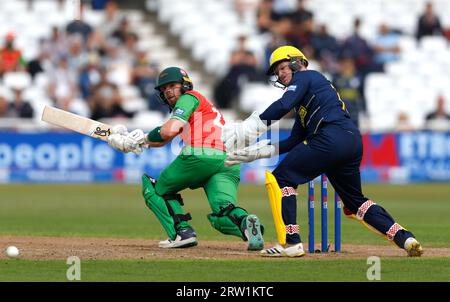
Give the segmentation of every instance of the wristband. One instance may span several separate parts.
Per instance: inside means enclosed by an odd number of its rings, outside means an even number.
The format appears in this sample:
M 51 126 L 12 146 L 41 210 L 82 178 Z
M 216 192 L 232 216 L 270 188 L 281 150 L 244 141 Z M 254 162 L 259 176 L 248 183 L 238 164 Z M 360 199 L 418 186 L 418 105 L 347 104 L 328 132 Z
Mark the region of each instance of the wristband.
M 160 131 L 161 133 L 161 127 L 159 126 L 152 130 L 147 136 L 147 140 L 150 142 L 164 142 L 164 140 L 161 136 Z

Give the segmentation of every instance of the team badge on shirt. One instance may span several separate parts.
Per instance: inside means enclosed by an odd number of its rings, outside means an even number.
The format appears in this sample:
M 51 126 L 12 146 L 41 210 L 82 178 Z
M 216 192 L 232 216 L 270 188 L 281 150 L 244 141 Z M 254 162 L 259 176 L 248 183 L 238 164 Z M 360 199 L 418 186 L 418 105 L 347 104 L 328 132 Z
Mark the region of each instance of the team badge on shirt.
M 305 127 L 305 118 L 307 114 L 307 110 L 304 106 L 300 106 L 299 110 L 298 111 L 298 112 L 302 126 L 303 126 L 304 129 Z
M 184 109 L 178 108 L 174 111 L 174 113 L 172 114 L 181 116 L 183 115 L 185 111 L 183 110 Z

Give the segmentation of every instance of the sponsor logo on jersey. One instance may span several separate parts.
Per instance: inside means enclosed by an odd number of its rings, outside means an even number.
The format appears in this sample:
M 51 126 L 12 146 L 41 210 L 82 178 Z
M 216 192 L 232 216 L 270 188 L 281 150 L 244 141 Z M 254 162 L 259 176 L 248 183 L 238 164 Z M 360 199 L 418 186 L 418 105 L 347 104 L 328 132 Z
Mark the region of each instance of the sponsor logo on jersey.
M 297 87 L 297 85 L 291 85 L 287 87 L 287 91 L 295 91 Z

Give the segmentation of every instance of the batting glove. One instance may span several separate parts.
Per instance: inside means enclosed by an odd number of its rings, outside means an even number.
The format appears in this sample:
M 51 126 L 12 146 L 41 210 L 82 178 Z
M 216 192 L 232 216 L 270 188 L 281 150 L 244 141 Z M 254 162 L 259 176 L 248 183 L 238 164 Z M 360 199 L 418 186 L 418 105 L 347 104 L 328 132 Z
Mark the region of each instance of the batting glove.
M 141 154 L 143 150 L 143 146 L 146 142 L 146 136 L 142 129 L 135 129 L 127 135 L 127 139 L 126 142 L 128 150 L 136 154 Z
M 108 137 L 108 144 L 115 149 L 121 152 L 126 153 L 132 152 L 138 155 L 142 153 L 143 149 L 141 144 L 140 143 L 141 139 L 139 139 L 138 134 L 134 133 L 133 134 L 134 130 L 133 132 L 128 134 L 128 135 L 117 134 L 113 134 Z
M 111 134 L 117 134 L 126 135 L 128 134 L 128 130 L 126 126 L 121 124 L 119 124 L 112 127 L 111 132 Z

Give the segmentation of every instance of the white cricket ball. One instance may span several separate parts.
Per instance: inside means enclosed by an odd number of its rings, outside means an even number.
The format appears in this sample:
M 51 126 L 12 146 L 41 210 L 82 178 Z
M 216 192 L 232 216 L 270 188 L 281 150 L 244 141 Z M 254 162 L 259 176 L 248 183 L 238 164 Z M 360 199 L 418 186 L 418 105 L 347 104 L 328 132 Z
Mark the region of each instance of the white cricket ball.
M 6 250 L 7 257 L 8 256 L 12 258 L 15 258 L 19 256 L 19 252 L 20 253 L 18 248 L 14 246 L 9 246 Z

